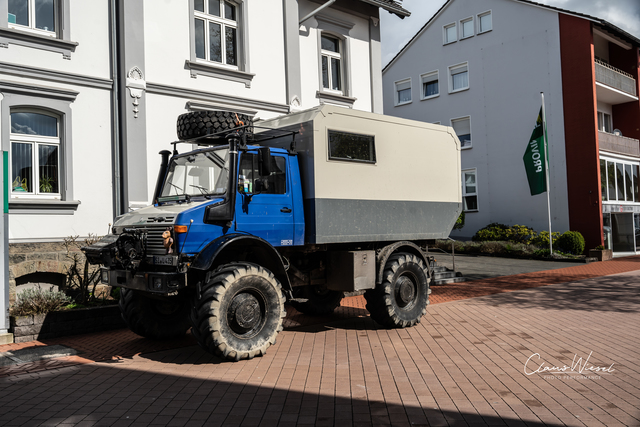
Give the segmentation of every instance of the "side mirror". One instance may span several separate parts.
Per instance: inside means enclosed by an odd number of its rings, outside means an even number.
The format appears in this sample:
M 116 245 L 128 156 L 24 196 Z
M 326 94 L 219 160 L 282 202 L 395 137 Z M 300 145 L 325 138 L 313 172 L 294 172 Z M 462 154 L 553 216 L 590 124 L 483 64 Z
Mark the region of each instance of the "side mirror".
M 271 168 L 271 160 L 270 149 L 267 147 L 263 147 L 258 149 L 259 155 L 259 176 L 266 176 L 270 175 L 272 171 Z

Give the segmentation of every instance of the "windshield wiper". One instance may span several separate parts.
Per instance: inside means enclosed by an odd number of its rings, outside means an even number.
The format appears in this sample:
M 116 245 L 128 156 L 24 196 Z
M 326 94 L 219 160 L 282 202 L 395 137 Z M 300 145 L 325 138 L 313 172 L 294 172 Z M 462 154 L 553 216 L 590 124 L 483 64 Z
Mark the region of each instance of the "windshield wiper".
M 174 184 L 168 181 L 166 183 L 172 186 L 173 187 L 174 187 L 181 193 L 183 193 L 183 190 L 181 188 Z
M 207 199 L 210 199 L 211 197 L 212 196 L 208 193 L 208 189 L 204 187 L 198 185 L 194 185 L 190 184 L 190 186 L 197 188 L 201 191 L 202 195 Z

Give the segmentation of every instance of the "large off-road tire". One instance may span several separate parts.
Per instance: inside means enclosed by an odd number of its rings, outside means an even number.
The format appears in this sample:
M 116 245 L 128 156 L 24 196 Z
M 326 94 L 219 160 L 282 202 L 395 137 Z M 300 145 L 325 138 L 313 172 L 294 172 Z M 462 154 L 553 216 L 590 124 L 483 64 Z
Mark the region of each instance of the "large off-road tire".
M 428 273 L 423 261 L 413 254 L 405 253 L 400 253 L 390 256 L 386 263 L 383 274 L 383 281 L 373 289 L 365 291 L 366 307 L 373 319 L 382 326 L 389 328 L 402 328 L 412 326 L 420 322 L 421 317 L 425 314 L 428 303 L 429 286 L 428 281 Z
M 228 264 L 220 269 L 208 273 L 204 281 L 201 294 L 194 297 L 194 303 L 191 311 L 192 333 L 203 348 L 209 352 L 227 359 L 236 361 L 264 355 L 267 349 L 276 342 L 276 336 L 282 329 L 283 319 L 286 315 L 284 304 L 285 298 L 280 284 L 271 272 L 255 264 Z
M 307 299 L 306 302 L 291 301 L 290 304 L 297 310 L 302 313 L 310 315 L 322 315 L 332 313 L 339 305 L 344 296 L 344 292 L 339 291 L 329 290 L 324 286 L 304 286 L 294 288 L 293 294 L 295 298 Z
M 180 140 L 186 140 L 205 136 L 220 132 L 234 129 L 243 126 L 248 126 L 252 125 L 252 118 L 248 115 L 230 112 L 205 110 L 187 113 L 180 115 L 177 121 L 177 135 Z
M 121 288 L 119 305 L 122 316 L 132 332 L 146 338 L 160 340 L 178 338 L 185 335 L 191 326 L 189 320 L 189 300 L 181 296 L 169 297 L 162 299 L 152 298 L 139 291 Z

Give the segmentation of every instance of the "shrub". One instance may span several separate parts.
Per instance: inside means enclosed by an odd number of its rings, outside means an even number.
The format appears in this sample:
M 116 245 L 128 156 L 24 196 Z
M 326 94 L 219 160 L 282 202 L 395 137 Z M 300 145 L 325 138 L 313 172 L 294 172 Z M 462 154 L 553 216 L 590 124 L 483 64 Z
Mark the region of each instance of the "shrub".
M 577 255 L 582 254 L 584 250 L 585 246 L 585 241 L 581 233 L 574 231 L 567 231 L 560 236 L 557 240 L 557 245 L 560 250 Z
M 541 247 L 549 247 L 549 231 L 541 231 L 541 232 L 531 239 L 530 238 L 529 244 Z M 556 245 L 557 239 L 560 237 L 561 233 L 557 232 L 552 232 L 553 245 Z
M 34 288 L 24 290 L 18 294 L 14 305 L 11 309 L 11 315 L 16 316 L 20 316 L 36 314 L 42 314 L 58 310 L 72 302 L 71 298 L 67 297 L 63 292 L 50 290 L 42 290 L 39 286 Z
M 465 223 L 465 213 L 466 212 L 462 211 L 456 221 L 453 228 L 455 230 L 460 230 L 464 227 Z
M 510 227 L 507 233 L 508 241 L 512 242 L 519 243 L 529 244 L 530 241 L 538 235 L 532 228 L 526 226 L 520 225 L 515 225 Z
M 497 223 L 492 223 L 477 231 L 476 233 L 472 238 L 473 241 L 504 241 L 508 240 L 507 237 L 509 226 L 503 224 Z

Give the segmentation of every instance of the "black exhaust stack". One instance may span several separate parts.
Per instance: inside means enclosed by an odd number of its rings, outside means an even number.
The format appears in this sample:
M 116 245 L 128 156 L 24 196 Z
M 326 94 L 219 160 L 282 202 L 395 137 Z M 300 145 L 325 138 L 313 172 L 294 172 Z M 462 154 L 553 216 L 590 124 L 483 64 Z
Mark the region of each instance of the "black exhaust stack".
M 170 157 L 171 152 L 167 150 L 163 150 L 159 153 L 162 157 L 162 158 L 159 172 L 156 185 L 153 199 L 153 203 L 156 204 L 162 188 L 163 181 L 167 171 L 169 155 Z

